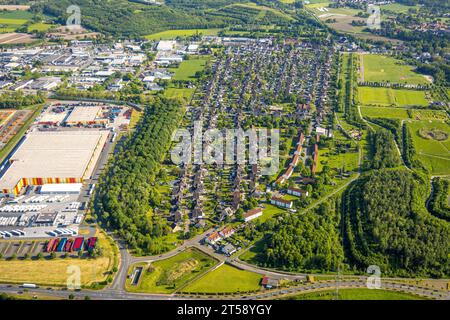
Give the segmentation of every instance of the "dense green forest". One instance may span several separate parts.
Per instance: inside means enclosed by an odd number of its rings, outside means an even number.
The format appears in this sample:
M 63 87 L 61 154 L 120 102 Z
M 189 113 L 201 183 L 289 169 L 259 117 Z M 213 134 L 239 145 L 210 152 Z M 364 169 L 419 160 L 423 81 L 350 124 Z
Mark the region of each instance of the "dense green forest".
M 435 178 L 432 183 L 433 189 L 433 195 L 429 203 L 429 209 L 433 215 L 440 218 L 445 220 L 450 221 L 450 207 L 448 202 L 448 198 L 450 185 L 450 181 L 446 179 L 439 178 Z
M 153 214 L 151 208 L 160 205 L 160 196 L 155 185 L 155 178 L 159 172 L 162 161 L 170 145 L 172 133 L 179 124 L 183 112 L 181 104 L 177 101 L 157 97 L 152 104 L 147 107 L 144 115 L 135 131 L 119 148 L 118 152 L 109 163 L 107 168 L 102 174 L 94 200 L 94 211 L 96 216 L 106 228 L 116 230 L 121 237 L 126 240 L 128 245 L 138 253 L 155 254 L 168 250 L 160 238 L 170 232 L 166 221 Z
M 286 24 L 289 20 L 289 15 L 276 14 L 270 10 L 262 11 L 256 8 L 239 6 L 234 4 L 241 2 L 228 0 L 212 1 L 174 0 L 166 1 L 164 5 L 147 5 L 125 0 L 108 1 L 104 0 L 50 0 L 37 3 L 31 9 L 36 12 L 42 12 L 48 15 L 56 17 L 58 23 L 65 24 L 67 17 L 66 8 L 71 4 L 80 6 L 82 15 L 81 24 L 89 29 L 111 35 L 135 36 L 136 37 L 170 29 L 215 28 L 253 24 Z
M 398 146 L 400 146 L 399 147 L 401 151 L 403 147 L 402 138 L 402 130 L 401 121 L 397 119 L 383 118 L 372 118 L 371 117 L 370 122 L 374 123 L 390 131 L 394 136 Z
M 425 178 L 421 178 L 411 172 L 385 169 L 368 173 L 352 184 L 345 192 L 342 199 L 342 217 L 345 231 L 344 235 L 346 254 L 350 264 L 363 271 L 370 265 L 379 265 L 384 275 L 415 276 L 431 276 L 442 277 L 450 275 L 450 268 L 448 255 L 450 248 L 450 229 L 448 223 L 430 215 L 424 208 L 424 198 L 428 191 Z
M 333 201 L 329 201 L 320 205 L 317 209 L 306 212 L 300 215 L 285 215 L 277 219 L 269 219 L 264 223 L 253 226 L 249 226 L 244 232 L 247 238 L 258 237 L 265 236 L 264 247 L 257 256 L 257 260 L 260 265 L 267 267 L 274 267 L 291 271 L 319 270 L 326 271 L 336 271 L 344 256 L 339 234 L 339 223 L 340 217 L 336 209 L 339 205 Z
M 371 168 L 373 169 L 392 168 L 397 166 L 401 163 L 399 155 L 395 145 L 394 136 L 391 132 L 385 129 L 381 129 L 370 133 L 368 138 L 370 146 L 371 152 Z

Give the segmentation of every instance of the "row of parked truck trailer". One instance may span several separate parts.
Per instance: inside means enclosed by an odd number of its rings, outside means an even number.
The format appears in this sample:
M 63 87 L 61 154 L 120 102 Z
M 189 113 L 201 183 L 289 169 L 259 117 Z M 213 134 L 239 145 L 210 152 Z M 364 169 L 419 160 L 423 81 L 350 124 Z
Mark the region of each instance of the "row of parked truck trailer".
M 58 238 L 49 240 L 46 247 L 46 252 L 70 252 L 87 251 L 91 252 L 95 248 L 97 241 L 97 237 L 91 237 L 87 239 L 83 237 L 78 237 L 74 238 Z

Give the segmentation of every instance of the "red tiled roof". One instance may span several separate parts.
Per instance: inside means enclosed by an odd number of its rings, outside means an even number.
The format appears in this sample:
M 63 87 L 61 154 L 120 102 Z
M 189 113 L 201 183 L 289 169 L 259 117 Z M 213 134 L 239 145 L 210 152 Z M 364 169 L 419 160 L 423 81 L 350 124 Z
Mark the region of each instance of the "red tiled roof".
M 262 208 L 258 207 L 259 208 L 255 208 L 250 210 L 243 214 L 244 218 L 247 218 L 257 214 L 261 212 L 262 212 Z

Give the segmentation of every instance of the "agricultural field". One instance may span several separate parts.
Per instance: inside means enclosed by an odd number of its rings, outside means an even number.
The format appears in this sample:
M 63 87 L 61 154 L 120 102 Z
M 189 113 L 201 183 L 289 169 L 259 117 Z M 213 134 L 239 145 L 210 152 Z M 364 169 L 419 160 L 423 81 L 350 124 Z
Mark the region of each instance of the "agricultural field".
M 68 267 L 73 266 L 79 267 L 81 272 L 81 286 L 89 286 L 106 280 L 114 267 L 118 265 L 118 250 L 114 242 L 110 239 L 102 232 L 97 231 L 98 243 L 103 252 L 102 256 L 94 259 L 88 258 L 69 258 L 45 259 L 39 260 L 35 258 L 28 260 L 0 260 L 0 282 L 5 283 L 34 283 L 42 285 L 57 286 L 64 286 L 67 284 L 68 272 L 67 274 Z
M 14 11 L 8 11 L 0 12 L 0 33 L 6 33 L 13 32 L 18 28 L 24 24 L 28 22 L 28 20 L 32 18 L 32 13 L 28 11 L 18 10 Z
M 382 118 L 403 119 L 407 119 L 409 118 L 408 114 L 407 109 L 402 108 L 390 107 L 367 107 L 363 106 L 365 107 L 360 107 L 361 113 L 363 117 L 372 118 Z
M 414 67 L 408 65 L 397 59 L 390 57 L 381 55 L 369 54 L 363 54 L 361 57 L 363 66 L 362 67 L 361 81 L 374 82 L 385 82 L 416 85 L 426 85 L 431 83 L 425 76 L 414 72 Z
M 357 14 L 363 11 L 347 7 L 345 8 L 329 8 L 329 1 L 319 0 L 313 0 L 308 4 L 306 4 L 306 8 L 319 19 L 325 22 L 330 27 L 338 31 L 350 34 L 356 37 L 364 39 L 381 40 L 393 42 L 399 42 L 399 41 L 386 38 L 381 36 L 375 35 L 365 30 L 367 26 L 358 26 L 352 25 L 352 21 L 364 21 L 364 18 L 358 17 Z
M 0 10 L 5 11 L 12 11 L 21 10 L 25 11 L 30 9 L 30 6 L 28 5 L 0 5 Z
M 0 126 L 0 161 L 3 161 L 4 157 L 8 154 L 25 133 L 39 113 L 42 111 L 43 105 L 38 106 L 34 106 L 23 110 L 19 110 L 15 112 L 7 119 L 4 120 L 7 121 Z
M 230 293 L 241 292 L 256 291 L 260 289 L 261 287 L 260 283 L 262 279 L 262 275 L 251 272 L 237 269 L 237 268 L 225 264 L 203 276 L 203 277 L 184 288 L 182 291 L 192 293 Z
M 211 29 L 189 29 L 173 30 L 169 30 L 149 35 L 148 35 L 144 37 L 148 40 L 167 40 L 186 37 L 189 37 L 197 35 L 197 34 L 205 36 L 216 36 L 221 29 L 217 28 L 213 28 Z
M 383 14 L 384 11 L 390 11 L 396 13 L 406 13 L 411 9 L 417 9 L 421 7 L 417 5 L 413 6 L 409 6 L 398 3 L 389 3 L 391 4 L 383 5 L 381 7 L 381 13 Z
M 396 107 L 411 106 L 428 106 L 429 102 L 426 97 L 426 92 L 417 90 L 394 89 L 381 87 L 358 87 L 358 96 L 359 102 L 363 105 L 398 106 Z
M 289 296 L 279 299 L 282 300 L 427 300 L 421 297 L 405 293 L 384 290 L 360 289 L 340 289 L 338 297 L 336 295 L 336 291 L 322 291 L 291 296 Z
M 194 79 L 195 77 L 196 72 L 202 71 L 205 67 L 208 60 L 207 58 L 192 58 L 188 60 L 184 60 L 180 65 L 179 67 L 175 69 L 171 69 L 171 71 L 175 72 L 173 79 L 174 80 L 181 80 L 186 81 Z
M 438 175 L 450 174 L 450 141 L 449 137 L 450 133 L 450 126 L 443 121 L 411 121 L 407 123 L 409 131 L 410 130 L 417 156 L 422 163 L 429 168 L 432 174 L 440 174 Z
M 15 28 L 12 30 L 8 30 L 7 33 L 2 33 L 0 27 L 0 45 L 5 44 L 24 44 L 33 42 L 35 40 L 32 35 L 28 34 L 18 33 L 12 32 L 16 29 Z
M 53 25 L 51 24 L 40 22 L 42 23 L 38 23 L 32 24 L 28 27 L 28 32 L 32 32 L 34 31 L 41 32 L 49 30 Z
M 4 110 L 0 110 L 0 126 L 13 116 L 13 115 L 15 112 L 15 110 L 10 110 L 2 109 Z
M 213 267 L 217 262 L 215 259 L 195 249 L 189 249 L 180 253 L 173 257 L 167 259 L 154 262 L 150 264 L 138 264 L 144 268 L 140 279 L 137 285 L 133 286 L 130 279 L 127 280 L 126 287 L 128 291 L 133 292 L 158 293 L 171 293 L 176 291 L 200 275 Z M 129 271 L 132 272 L 135 266 Z

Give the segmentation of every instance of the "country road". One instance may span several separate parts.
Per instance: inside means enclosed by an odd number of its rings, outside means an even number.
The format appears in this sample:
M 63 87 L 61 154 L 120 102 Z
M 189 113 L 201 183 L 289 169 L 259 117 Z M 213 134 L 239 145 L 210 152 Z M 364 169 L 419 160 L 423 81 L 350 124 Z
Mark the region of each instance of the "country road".
M 238 294 L 214 296 L 209 294 L 207 299 L 231 299 L 246 300 L 275 299 L 286 295 L 306 293 L 318 291 L 351 288 L 366 288 L 366 277 L 360 276 L 344 276 L 343 280 L 318 281 L 314 283 L 305 282 L 307 274 L 288 273 L 260 267 L 243 262 L 236 258 L 230 258 L 216 253 L 210 248 L 201 244 L 201 239 L 215 229 L 211 229 L 187 241 L 181 246 L 167 253 L 158 256 L 138 257 L 133 257 L 126 249 L 123 242 L 118 241 L 121 255 L 121 264 L 113 282 L 109 287 L 102 290 L 91 290 L 83 289 L 74 291 L 61 289 L 46 288 L 27 289 L 27 294 L 48 296 L 62 299 L 66 299 L 71 295 L 78 299 L 83 299 L 87 296 L 92 299 L 105 300 L 168 300 L 205 299 L 206 295 L 160 294 L 143 294 L 126 292 L 125 287 L 128 270 L 134 263 L 143 262 L 150 262 L 168 258 L 189 247 L 194 247 L 207 254 L 214 256 L 221 263 L 225 262 L 238 268 L 279 279 L 285 279 L 293 281 L 290 287 L 267 290 L 251 294 Z M 432 299 L 450 300 L 450 292 L 398 282 L 408 280 L 401 278 L 382 279 L 382 289 L 405 292 Z M 25 290 L 18 285 L 0 284 L 0 292 L 19 296 Z M 358 279 L 348 279 L 353 278 L 358 277 Z M 297 285 L 297 281 L 302 282 Z
M 367 279 L 358 279 L 338 281 L 334 280 L 311 283 L 304 283 L 284 288 L 263 291 L 256 293 L 249 294 L 219 295 L 221 296 L 207 295 L 208 299 L 256 300 L 269 299 L 275 299 L 286 296 L 298 294 L 317 292 L 326 290 L 345 289 L 367 288 Z M 96 291 L 92 290 L 68 291 L 64 290 L 49 290 L 40 288 L 26 290 L 28 295 L 41 295 L 50 296 L 61 299 L 67 299 L 70 293 L 75 299 L 83 299 L 87 297 L 98 300 L 200 300 L 204 300 L 207 296 L 197 295 L 159 294 L 143 294 L 122 292 L 110 289 L 100 290 Z M 400 283 L 395 281 L 382 279 L 380 289 L 407 293 L 430 299 L 441 300 L 450 300 L 450 293 L 423 287 Z M 12 285 L 0 285 L 0 292 L 4 292 L 8 294 L 15 295 L 19 292 L 23 292 L 23 289 Z

